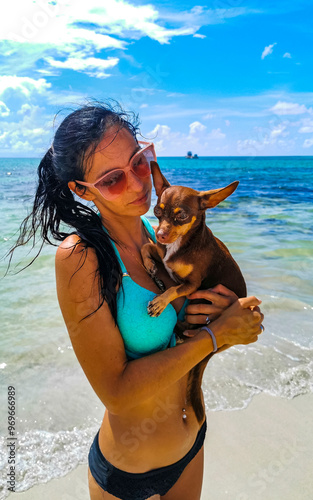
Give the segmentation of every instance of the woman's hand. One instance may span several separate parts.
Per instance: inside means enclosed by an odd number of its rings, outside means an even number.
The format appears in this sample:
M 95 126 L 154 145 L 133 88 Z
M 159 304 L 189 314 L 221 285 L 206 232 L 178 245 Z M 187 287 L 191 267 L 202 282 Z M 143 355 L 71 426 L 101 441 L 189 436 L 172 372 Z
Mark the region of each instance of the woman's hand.
M 213 332 L 217 340 L 218 351 L 224 350 L 234 345 L 245 344 L 249 344 L 254 342 L 258 339 L 258 335 L 263 331 L 262 323 L 264 316 L 259 309 L 260 300 L 253 296 L 237 299 L 231 305 L 222 312 L 218 318 L 210 323 L 210 328 Z M 203 330 L 200 328 L 196 330 L 188 330 L 183 333 L 187 337 L 192 337 L 200 333 Z
M 232 291 L 220 284 L 210 289 L 199 290 L 186 297 L 189 299 L 204 299 L 211 302 L 211 304 L 207 303 L 199 304 L 189 304 L 184 311 L 186 312 L 185 319 L 189 324 L 206 324 L 208 319 L 212 321 L 218 318 L 222 313 L 227 308 L 238 299 L 237 295 Z

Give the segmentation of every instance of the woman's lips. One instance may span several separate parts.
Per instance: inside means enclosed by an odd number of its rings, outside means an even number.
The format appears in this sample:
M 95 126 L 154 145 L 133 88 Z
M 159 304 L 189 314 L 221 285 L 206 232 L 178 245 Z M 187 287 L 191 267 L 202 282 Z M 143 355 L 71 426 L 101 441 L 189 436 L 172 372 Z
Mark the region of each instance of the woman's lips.
M 140 198 L 138 198 L 134 201 L 129 204 L 139 205 L 145 203 L 147 201 L 149 193 L 147 191 L 144 196 Z

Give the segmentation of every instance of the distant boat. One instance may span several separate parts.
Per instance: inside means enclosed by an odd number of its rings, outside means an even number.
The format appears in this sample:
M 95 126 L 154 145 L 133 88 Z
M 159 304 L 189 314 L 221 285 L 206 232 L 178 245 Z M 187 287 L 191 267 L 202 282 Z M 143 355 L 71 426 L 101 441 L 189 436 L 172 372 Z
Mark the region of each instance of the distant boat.
M 186 156 L 185 157 L 185 158 L 190 159 L 198 159 L 198 155 L 196 154 L 192 155 L 192 152 L 190 151 L 188 151 Z

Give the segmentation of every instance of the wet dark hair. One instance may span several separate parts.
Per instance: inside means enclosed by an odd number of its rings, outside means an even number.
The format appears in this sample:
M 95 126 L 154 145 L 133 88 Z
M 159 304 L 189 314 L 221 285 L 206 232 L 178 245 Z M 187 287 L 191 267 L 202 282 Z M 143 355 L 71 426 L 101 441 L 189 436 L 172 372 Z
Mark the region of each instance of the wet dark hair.
M 78 234 L 80 239 L 73 247 L 72 253 L 78 244 L 83 244 L 83 249 L 79 270 L 86 260 L 89 246 L 95 250 L 98 261 L 98 268 L 95 276 L 99 281 L 99 302 L 98 307 L 83 319 L 95 313 L 106 300 L 116 324 L 117 320 L 116 287 L 122 284 L 122 271 L 108 235 L 103 229 L 101 219 L 97 214 L 94 209 L 80 202 L 68 187 L 68 181 L 83 180 L 91 158 L 95 150 L 109 128 L 113 126 L 117 126 L 117 132 L 113 135 L 112 143 L 120 129 L 125 128 L 135 137 L 139 130 L 138 114 L 125 112 L 117 102 L 111 100 L 106 103 L 93 102 L 83 106 L 68 115 L 62 122 L 56 132 L 52 145 L 41 161 L 38 168 L 38 183 L 32 211 L 22 222 L 18 239 L 16 243 L 9 253 L 10 257 L 9 266 L 14 250 L 18 247 L 27 243 L 32 239 L 34 247 L 37 234 L 40 230 L 41 244 L 39 251 L 29 264 L 23 268 L 30 266 L 39 255 L 45 242 L 57 246 L 51 239 L 62 241 L 71 234 Z M 64 223 L 75 230 L 70 232 L 65 232 Z

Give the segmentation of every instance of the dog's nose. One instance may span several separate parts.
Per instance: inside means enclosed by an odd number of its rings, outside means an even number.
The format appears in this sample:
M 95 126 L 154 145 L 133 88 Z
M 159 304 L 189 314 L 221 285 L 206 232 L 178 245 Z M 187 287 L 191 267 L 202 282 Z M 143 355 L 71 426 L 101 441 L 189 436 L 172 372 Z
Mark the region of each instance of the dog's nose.
M 156 236 L 159 240 L 163 241 L 167 240 L 167 239 L 169 235 L 169 233 L 164 231 L 165 230 L 159 229 L 161 230 L 157 231 Z

